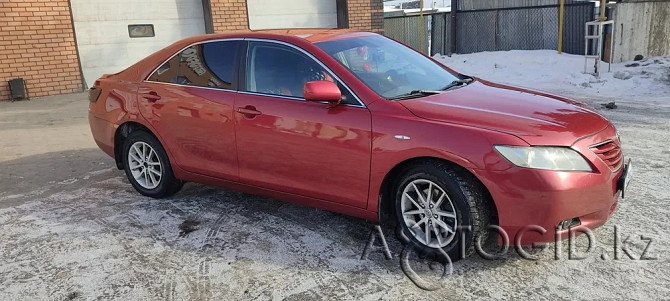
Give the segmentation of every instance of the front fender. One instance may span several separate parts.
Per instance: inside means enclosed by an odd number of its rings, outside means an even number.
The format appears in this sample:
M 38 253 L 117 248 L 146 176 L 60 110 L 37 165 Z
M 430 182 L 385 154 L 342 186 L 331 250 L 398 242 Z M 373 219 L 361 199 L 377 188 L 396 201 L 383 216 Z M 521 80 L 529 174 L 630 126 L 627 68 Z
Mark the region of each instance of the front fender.
M 510 134 L 468 126 L 423 119 L 412 115 L 399 104 L 402 109 L 386 102 L 385 108 L 376 110 L 372 106 L 373 116 L 373 133 L 371 166 L 370 189 L 367 209 L 374 212 L 378 212 L 379 206 L 379 200 L 385 180 L 391 171 L 402 163 L 415 158 L 435 158 L 445 160 L 458 165 L 474 173 L 476 170 L 505 171 L 513 166 L 496 152 L 493 146 L 499 144 L 524 146 L 528 144 L 519 138 Z

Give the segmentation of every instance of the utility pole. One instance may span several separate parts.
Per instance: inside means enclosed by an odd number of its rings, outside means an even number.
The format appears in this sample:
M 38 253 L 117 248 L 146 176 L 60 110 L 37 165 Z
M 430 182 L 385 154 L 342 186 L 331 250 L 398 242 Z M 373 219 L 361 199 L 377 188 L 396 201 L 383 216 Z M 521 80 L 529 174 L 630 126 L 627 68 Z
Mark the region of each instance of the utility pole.
M 425 54 L 425 49 L 424 45 L 425 41 L 425 27 L 423 11 L 423 0 L 419 0 L 420 10 L 420 51 Z
M 607 2 L 609 1 L 605 0 L 601 0 L 600 3 L 600 14 L 599 21 L 607 21 L 606 10 Z

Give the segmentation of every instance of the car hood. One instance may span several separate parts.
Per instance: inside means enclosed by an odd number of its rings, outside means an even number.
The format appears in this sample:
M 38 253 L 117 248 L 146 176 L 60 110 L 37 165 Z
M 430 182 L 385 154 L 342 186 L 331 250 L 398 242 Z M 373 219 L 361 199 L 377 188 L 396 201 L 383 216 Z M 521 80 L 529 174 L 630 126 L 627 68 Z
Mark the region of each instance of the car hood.
M 531 145 L 558 145 L 567 146 L 571 145 L 580 138 L 599 132 L 609 125 L 609 121 L 584 104 L 562 97 L 546 93 L 492 83 L 481 80 L 477 80 L 467 86 L 440 94 L 419 98 L 400 101 L 404 106 L 416 116 L 427 119 L 460 124 L 508 133 L 516 136 L 524 140 Z

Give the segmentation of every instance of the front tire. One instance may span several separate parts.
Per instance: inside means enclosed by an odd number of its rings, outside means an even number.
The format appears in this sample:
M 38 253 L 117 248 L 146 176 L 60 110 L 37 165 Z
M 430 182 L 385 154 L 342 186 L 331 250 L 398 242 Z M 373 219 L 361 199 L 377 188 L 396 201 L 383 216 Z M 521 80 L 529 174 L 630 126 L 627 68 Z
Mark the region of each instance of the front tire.
M 161 144 L 153 135 L 143 131 L 135 131 L 130 134 L 124 142 L 123 147 L 123 163 L 125 172 L 130 182 L 137 191 L 143 195 L 155 198 L 162 198 L 171 196 L 178 192 L 182 187 L 184 183 L 180 180 L 176 179 L 172 170 L 168 156 Z
M 461 169 L 445 163 L 434 161 L 427 161 L 409 168 L 401 177 L 396 187 L 395 202 L 395 213 L 398 226 L 396 233 L 401 242 L 412 247 L 422 257 L 444 263 L 457 261 L 470 255 L 475 251 L 473 242 L 477 240 L 483 242 L 487 240 L 487 228 L 491 215 L 490 211 L 487 205 L 488 195 L 484 188 L 472 175 Z

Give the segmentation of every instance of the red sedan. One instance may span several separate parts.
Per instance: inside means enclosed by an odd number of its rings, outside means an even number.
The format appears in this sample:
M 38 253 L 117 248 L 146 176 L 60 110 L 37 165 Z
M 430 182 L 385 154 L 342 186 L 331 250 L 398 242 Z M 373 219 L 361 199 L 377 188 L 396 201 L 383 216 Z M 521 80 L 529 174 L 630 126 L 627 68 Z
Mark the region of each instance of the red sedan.
M 576 101 L 553 95 L 497 84 L 460 74 L 401 44 L 380 35 L 346 30 L 278 30 L 208 35 L 184 39 L 148 57 L 120 73 L 102 76 L 90 91 L 89 121 L 95 141 L 103 151 L 115 158 L 117 167 L 124 170 L 131 184 L 143 195 L 158 198 L 172 196 L 188 181 L 225 187 L 352 215 L 375 222 L 397 223 L 406 242 L 439 259 L 445 253 L 455 260 L 471 253 L 475 240 L 488 236 L 494 223 L 520 244 L 553 241 L 556 234 L 566 238 L 571 226 L 599 227 L 612 215 L 625 188 L 629 165 L 625 163 L 615 128 L 607 119 Z

